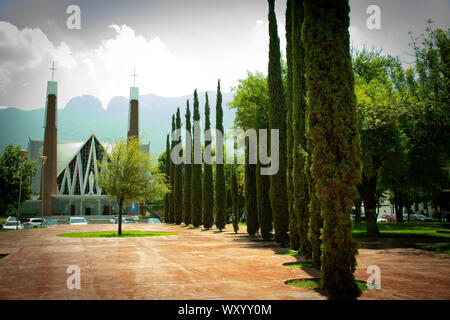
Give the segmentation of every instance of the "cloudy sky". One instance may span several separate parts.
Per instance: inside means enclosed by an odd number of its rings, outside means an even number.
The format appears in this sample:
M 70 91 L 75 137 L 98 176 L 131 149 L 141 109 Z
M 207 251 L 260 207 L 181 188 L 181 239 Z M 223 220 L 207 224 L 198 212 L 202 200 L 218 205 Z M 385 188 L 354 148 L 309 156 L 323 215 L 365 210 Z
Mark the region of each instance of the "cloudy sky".
M 268 59 L 267 0 L 130 0 L 126 1 L 112 0 L 0 0 L 0 107 L 18 107 L 24 109 L 42 108 L 44 104 L 46 83 L 52 77 L 49 67 L 54 59 L 57 67 L 55 78 L 59 84 L 59 108 L 63 108 L 71 98 L 85 93 L 99 98 L 105 109 L 112 96 L 128 96 L 134 67 L 138 76 L 136 81 L 142 95 L 151 93 L 167 97 L 180 96 L 192 93 L 193 89 L 206 90 L 215 90 L 217 79 L 221 78 L 223 91 L 230 91 L 230 86 L 236 85 L 236 80 L 245 76 L 247 70 L 266 72 Z M 435 27 L 449 28 L 450 14 L 450 0 L 351 0 L 351 21 L 350 32 L 352 44 L 357 47 L 367 46 L 382 49 L 386 53 L 400 56 L 405 65 L 412 62 L 408 31 L 418 34 L 424 31 L 426 19 L 433 18 Z M 77 30 L 67 29 L 66 22 L 70 15 L 65 12 L 70 4 L 77 4 L 81 10 L 81 28 Z M 381 30 L 368 30 L 366 23 L 369 15 L 366 11 L 369 5 L 378 5 L 381 10 Z M 277 0 L 276 7 L 282 50 L 285 46 L 284 33 L 284 16 L 286 0 Z

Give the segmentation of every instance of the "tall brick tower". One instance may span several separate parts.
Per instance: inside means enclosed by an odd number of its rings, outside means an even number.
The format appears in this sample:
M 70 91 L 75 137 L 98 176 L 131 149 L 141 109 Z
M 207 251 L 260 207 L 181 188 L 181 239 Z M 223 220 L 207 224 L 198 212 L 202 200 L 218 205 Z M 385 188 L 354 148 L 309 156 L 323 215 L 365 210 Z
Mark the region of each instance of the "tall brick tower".
M 129 110 L 128 133 L 128 138 L 134 136 L 138 138 L 139 138 L 139 88 L 135 86 L 135 77 L 137 76 L 134 71 L 133 78 L 134 76 L 134 86 L 130 88 L 130 101 Z
M 47 157 L 43 170 L 44 171 L 43 178 L 41 181 L 41 195 L 43 189 L 43 206 L 42 204 L 43 215 L 53 215 L 53 199 L 51 196 L 56 194 L 57 190 L 57 82 L 53 80 L 53 71 L 56 70 L 53 63 L 52 70 L 52 81 L 48 81 L 47 85 L 46 106 L 44 126 L 45 130 L 44 138 L 43 155 Z

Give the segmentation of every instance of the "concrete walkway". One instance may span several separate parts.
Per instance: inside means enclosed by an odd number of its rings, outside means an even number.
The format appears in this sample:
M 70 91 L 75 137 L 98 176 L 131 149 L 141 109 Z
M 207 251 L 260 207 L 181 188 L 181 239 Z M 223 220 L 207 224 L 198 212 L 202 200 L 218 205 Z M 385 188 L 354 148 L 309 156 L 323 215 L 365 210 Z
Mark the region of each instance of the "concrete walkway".
M 0 261 L 0 299 L 219 299 L 326 299 L 320 293 L 284 285 L 285 280 L 297 278 L 310 278 L 321 276 L 318 270 L 284 267 L 283 263 L 298 261 L 296 257 L 274 254 L 285 249 L 276 248 L 274 243 L 255 241 L 245 237 L 245 227 L 236 235 L 230 232 L 205 231 L 180 226 L 161 224 L 128 224 L 123 229 L 135 230 L 177 232 L 176 236 L 112 239 L 89 238 L 81 239 L 56 237 L 59 233 L 116 230 L 117 225 L 51 226 L 47 229 L 0 232 L 0 254 L 9 254 Z M 360 249 L 356 276 L 363 281 L 369 276 L 366 271 L 368 265 L 375 264 L 381 267 L 381 290 L 366 291 L 361 299 L 450 299 L 450 260 L 448 256 L 419 250 L 418 249 Z M 68 290 L 66 283 L 69 276 L 66 272 L 69 265 L 78 265 L 81 272 L 81 290 Z

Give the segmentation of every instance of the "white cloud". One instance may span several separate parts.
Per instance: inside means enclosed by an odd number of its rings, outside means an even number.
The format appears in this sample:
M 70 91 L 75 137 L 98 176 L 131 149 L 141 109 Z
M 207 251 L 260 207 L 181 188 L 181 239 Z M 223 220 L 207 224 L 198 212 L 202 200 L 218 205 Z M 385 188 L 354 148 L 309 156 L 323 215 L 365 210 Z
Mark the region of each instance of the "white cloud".
M 43 32 L 38 28 L 25 28 L 20 30 L 15 26 L 8 22 L 0 21 L 0 55 L 2 58 L 0 61 L 0 92 L 4 93 L 7 86 L 11 81 L 15 73 L 35 69 L 41 66 L 44 61 L 48 60 L 48 57 L 52 57 L 57 63 L 66 68 L 70 68 L 77 65 L 71 55 L 70 48 L 63 42 L 58 46 L 54 46 Z

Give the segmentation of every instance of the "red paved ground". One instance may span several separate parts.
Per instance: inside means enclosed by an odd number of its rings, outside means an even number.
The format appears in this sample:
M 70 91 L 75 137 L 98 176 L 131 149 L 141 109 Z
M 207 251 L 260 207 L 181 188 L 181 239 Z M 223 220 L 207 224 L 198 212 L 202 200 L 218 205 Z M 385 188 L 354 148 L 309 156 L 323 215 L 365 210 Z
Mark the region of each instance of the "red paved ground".
M 284 285 L 285 280 L 296 278 L 308 278 L 321 276 L 317 270 L 284 267 L 282 263 L 298 261 L 296 257 L 274 254 L 285 249 L 275 248 L 274 244 L 251 240 L 244 235 L 245 228 L 237 235 L 228 232 L 220 233 L 164 224 L 124 225 L 124 229 L 178 232 L 178 236 L 112 239 L 90 239 L 60 238 L 55 235 L 68 232 L 116 230 L 116 225 L 52 226 L 47 229 L 0 232 L 0 254 L 9 254 L 0 261 L 0 299 L 300 299 L 326 299 L 321 293 Z M 359 279 L 366 280 L 368 276 L 366 269 L 368 265 L 375 264 L 381 267 L 381 290 L 365 291 L 361 299 L 450 299 L 450 256 L 419 250 L 418 249 L 360 249 L 356 274 Z M 81 290 L 69 290 L 65 284 L 69 275 L 65 272 L 69 265 L 78 265 L 81 270 Z

